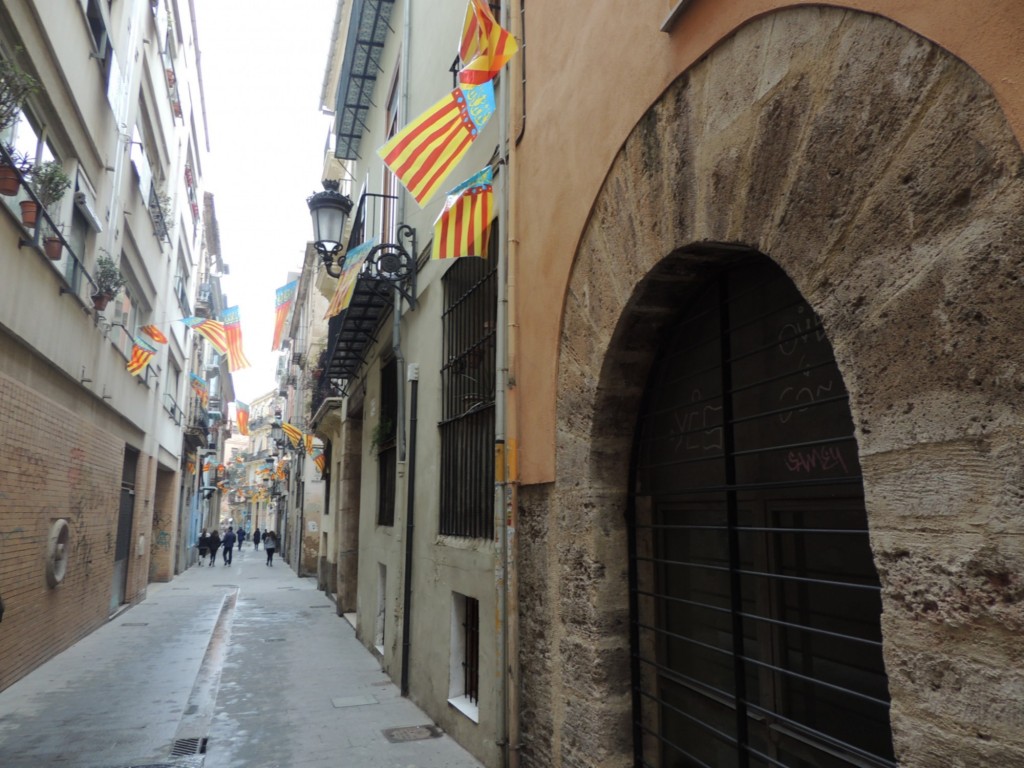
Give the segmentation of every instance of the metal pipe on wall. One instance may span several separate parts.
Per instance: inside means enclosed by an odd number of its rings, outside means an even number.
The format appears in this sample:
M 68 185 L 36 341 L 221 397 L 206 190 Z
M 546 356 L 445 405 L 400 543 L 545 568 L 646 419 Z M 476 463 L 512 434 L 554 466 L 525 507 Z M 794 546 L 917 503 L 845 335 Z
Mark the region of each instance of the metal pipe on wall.
M 418 366 L 414 364 L 409 366 L 409 378 L 411 387 L 410 402 L 410 446 L 408 463 L 406 529 L 404 575 L 403 600 L 402 660 L 401 667 L 401 696 L 409 696 L 409 664 L 411 645 L 410 635 L 411 623 L 411 605 L 412 579 L 414 512 L 415 461 L 416 453 L 415 449 L 417 424 Z

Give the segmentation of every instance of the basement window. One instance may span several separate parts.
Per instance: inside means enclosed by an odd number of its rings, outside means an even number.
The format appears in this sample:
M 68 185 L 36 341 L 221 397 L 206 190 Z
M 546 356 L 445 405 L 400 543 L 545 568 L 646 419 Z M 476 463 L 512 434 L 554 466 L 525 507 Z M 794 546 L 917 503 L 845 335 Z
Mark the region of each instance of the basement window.
M 450 677 L 449 704 L 465 715 L 474 722 L 479 722 L 479 600 L 453 592 L 451 633 Z

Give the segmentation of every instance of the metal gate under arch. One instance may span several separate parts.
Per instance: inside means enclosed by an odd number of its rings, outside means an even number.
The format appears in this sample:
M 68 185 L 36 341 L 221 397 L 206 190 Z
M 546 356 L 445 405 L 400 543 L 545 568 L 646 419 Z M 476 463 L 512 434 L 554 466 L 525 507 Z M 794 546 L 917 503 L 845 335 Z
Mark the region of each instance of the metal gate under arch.
M 821 323 L 783 271 L 759 254 L 722 269 L 693 297 L 654 366 L 637 435 L 630 532 L 634 737 L 637 766 L 832 768 L 894 766 L 887 682 L 881 651 L 880 588 L 869 545 L 860 468 L 847 394 Z

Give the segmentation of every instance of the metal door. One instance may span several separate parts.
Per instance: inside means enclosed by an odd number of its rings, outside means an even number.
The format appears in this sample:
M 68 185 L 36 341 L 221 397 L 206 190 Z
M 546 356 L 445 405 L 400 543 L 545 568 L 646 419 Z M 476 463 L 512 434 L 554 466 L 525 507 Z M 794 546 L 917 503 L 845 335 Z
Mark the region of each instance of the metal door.
M 881 650 L 879 583 L 869 545 L 858 455 L 847 394 L 822 325 L 785 274 L 760 255 L 719 272 L 690 303 L 656 363 L 639 427 L 631 515 L 631 582 L 635 740 L 637 765 L 669 766 L 834 768 L 895 765 L 889 722 L 889 697 Z
M 138 452 L 126 447 L 122 473 L 122 479 L 115 544 L 110 609 L 112 615 L 124 603 L 127 588 L 128 568 L 133 522 L 135 491 L 135 477 L 137 465 Z

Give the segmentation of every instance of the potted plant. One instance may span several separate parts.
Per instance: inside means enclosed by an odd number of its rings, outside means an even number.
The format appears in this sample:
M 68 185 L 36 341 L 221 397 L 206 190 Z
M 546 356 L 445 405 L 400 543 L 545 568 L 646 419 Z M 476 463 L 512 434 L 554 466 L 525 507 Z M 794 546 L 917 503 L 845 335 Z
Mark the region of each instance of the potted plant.
M 3 133 L 16 122 L 21 112 L 24 101 L 40 88 L 38 82 L 18 65 L 14 58 L 21 50 L 17 48 L 10 57 L 0 58 L 0 133 Z M 12 195 L 17 193 L 21 179 L 28 167 L 24 164 L 25 158 L 18 155 L 11 146 L 7 146 L 8 154 L 13 158 L 10 163 L 0 155 L 0 194 Z
M 94 277 L 96 289 L 91 297 L 96 309 L 101 311 L 105 309 L 110 300 L 116 297 L 123 286 L 125 281 L 118 267 L 114 262 L 109 253 L 102 249 L 97 259 Z
M 48 258 L 54 261 L 60 261 L 62 254 L 63 242 L 61 237 L 47 226 L 46 229 L 47 231 L 43 238 L 43 248 Z
M 71 186 L 72 181 L 60 162 L 56 160 L 50 160 L 33 167 L 30 173 L 30 185 L 40 204 L 48 209 L 60 201 Z
M 39 204 L 48 210 L 62 199 L 72 182 L 60 163 L 55 160 L 49 160 L 32 167 L 28 172 L 28 182 L 38 201 L 29 199 L 20 202 L 22 213 L 22 221 L 25 226 L 31 228 L 36 225 Z M 50 237 L 55 237 L 51 231 Z
M 19 152 L 10 143 L 3 146 L 7 155 L 0 155 L 0 194 L 12 196 L 17 194 L 22 180 L 30 170 L 32 165 L 31 158 L 24 154 Z

